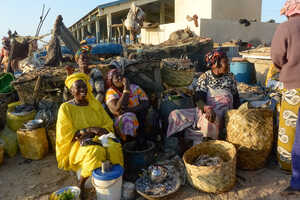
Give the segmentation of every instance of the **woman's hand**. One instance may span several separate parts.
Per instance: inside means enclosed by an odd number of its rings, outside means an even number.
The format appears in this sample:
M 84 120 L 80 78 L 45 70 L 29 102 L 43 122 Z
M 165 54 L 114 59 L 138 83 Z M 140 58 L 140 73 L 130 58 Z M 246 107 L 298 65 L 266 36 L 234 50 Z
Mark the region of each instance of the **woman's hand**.
M 99 136 L 104 135 L 110 133 L 105 129 L 103 128 L 93 127 L 92 128 L 88 128 L 88 130 L 89 132 Z
M 124 88 L 124 90 L 129 90 L 130 88 L 130 84 L 128 79 L 124 77 L 123 77 L 122 81 Z
M 216 118 L 216 115 L 212 108 L 209 106 L 204 106 L 204 112 L 207 120 L 211 122 L 211 123 L 215 122 Z

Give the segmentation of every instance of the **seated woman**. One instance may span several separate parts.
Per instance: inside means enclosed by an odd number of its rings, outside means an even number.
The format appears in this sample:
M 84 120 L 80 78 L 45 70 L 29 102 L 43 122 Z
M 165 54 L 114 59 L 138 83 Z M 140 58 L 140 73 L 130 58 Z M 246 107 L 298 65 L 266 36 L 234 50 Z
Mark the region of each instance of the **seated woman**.
M 172 111 L 169 116 L 169 122 L 167 134 L 168 137 L 185 129 L 192 126 L 201 130 L 205 136 L 215 139 L 219 138 L 219 132 L 223 130 L 224 126 L 224 116 L 229 109 L 236 108 L 239 106 L 239 96 L 236 83 L 233 74 L 229 72 L 229 68 L 228 59 L 225 53 L 220 51 L 213 51 L 206 55 L 207 66 L 211 69 L 200 76 L 194 90 L 195 90 L 196 108 L 179 110 Z
M 113 122 L 103 108 L 100 102 L 95 99 L 91 92 L 91 88 L 88 75 L 81 73 L 76 73 L 67 77 L 65 83 L 70 90 L 74 98 L 74 99 L 61 105 L 58 113 L 58 117 L 56 129 L 57 130 L 56 147 L 56 155 L 59 169 L 76 171 L 81 170 L 80 187 L 84 192 L 84 185 L 88 177 L 91 176 L 93 170 L 97 168 L 101 167 L 103 161 L 107 160 L 109 158 L 112 164 L 119 164 L 123 165 L 123 157 L 121 145 L 112 139 L 109 139 L 109 146 L 106 151 L 99 141 L 99 137 L 113 131 Z
M 105 98 L 106 104 L 111 112 L 115 117 L 115 125 L 116 131 L 120 136 L 123 141 L 127 141 L 127 136 L 137 137 L 137 131 L 140 134 L 138 138 L 137 142 L 142 142 L 143 138 L 143 135 L 141 135 L 144 131 L 145 121 L 149 105 L 149 101 L 147 95 L 138 85 L 130 84 L 127 78 L 123 77 L 121 73 L 117 69 L 113 69 L 108 73 L 107 78 L 107 87 L 109 88 L 106 93 L 106 97 Z

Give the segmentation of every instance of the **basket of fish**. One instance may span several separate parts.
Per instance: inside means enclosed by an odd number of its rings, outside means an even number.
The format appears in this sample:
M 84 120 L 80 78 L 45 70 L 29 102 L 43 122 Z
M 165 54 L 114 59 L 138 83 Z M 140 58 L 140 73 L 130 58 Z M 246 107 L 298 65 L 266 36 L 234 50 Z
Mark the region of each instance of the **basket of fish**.
M 189 59 L 188 59 L 167 58 L 162 60 L 160 66 L 161 64 L 161 71 L 162 81 L 169 86 L 174 87 L 182 87 L 190 85 L 192 83 L 196 70 L 194 66 L 194 63 Z
M 173 167 L 175 166 L 167 165 L 163 166 L 157 165 L 151 165 L 153 166 L 149 166 L 148 170 L 144 171 L 143 175 L 136 181 L 136 189 L 139 194 L 145 198 L 149 200 L 154 200 L 161 199 L 168 196 L 168 197 L 178 191 L 181 185 L 181 181 L 179 172 Z
M 224 141 L 219 141 L 217 140 L 215 141 L 204 142 L 193 147 L 188 150 L 184 153 L 183 159 L 186 167 L 187 173 L 187 177 L 190 184 L 197 189 L 205 192 L 212 193 L 221 193 L 226 192 L 233 188 L 235 184 L 236 176 L 236 150 L 235 146 L 229 143 Z

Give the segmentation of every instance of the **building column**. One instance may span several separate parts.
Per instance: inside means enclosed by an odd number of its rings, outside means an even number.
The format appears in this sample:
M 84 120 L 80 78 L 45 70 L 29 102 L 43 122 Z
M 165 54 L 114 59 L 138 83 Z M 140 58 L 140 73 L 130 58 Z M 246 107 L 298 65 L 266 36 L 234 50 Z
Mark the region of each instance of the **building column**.
M 165 19 L 165 3 L 163 2 L 161 2 L 160 7 L 160 24 L 165 24 L 166 20 Z
M 108 42 L 111 42 L 112 32 L 112 26 L 111 28 L 112 22 L 112 18 L 111 13 L 109 13 L 106 15 L 107 21 L 107 32 L 108 36 L 107 34 L 108 38 Z
M 91 23 L 89 22 L 87 26 L 88 32 L 92 34 Z
M 96 30 L 96 39 L 97 43 L 100 43 L 100 35 L 101 37 L 100 32 L 100 20 L 98 19 L 97 18 L 95 22 Z
M 77 35 L 76 33 L 76 38 L 79 42 L 80 40 L 80 32 L 78 28 L 76 30 Z
M 84 26 L 82 24 L 81 29 L 81 36 L 80 41 L 83 40 L 84 40 Z

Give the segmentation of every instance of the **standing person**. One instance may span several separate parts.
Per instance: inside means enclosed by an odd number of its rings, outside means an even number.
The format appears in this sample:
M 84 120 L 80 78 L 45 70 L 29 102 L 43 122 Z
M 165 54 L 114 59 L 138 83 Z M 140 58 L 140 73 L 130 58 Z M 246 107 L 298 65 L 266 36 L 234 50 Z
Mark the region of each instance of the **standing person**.
M 87 45 L 84 45 L 80 47 L 80 49 L 76 52 L 75 56 L 75 60 L 79 67 L 80 72 L 83 73 L 87 74 L 91 78 L 90 81 L 89 81 L 92 87 L 92 92 L 95 97 L 100 103 L 104 104 L 105 92 L 105 88 L 104 79 L 102 74 L 100 70 L 96 68 L 92 69 L 89 68 L 90 57 L 91 47 Z M 70 100 L 70 94 L 67 88 L 65 88 L 64 93 L 64 101 L 66 101 Z M 69 75 L 73 73 L 74 73 L 74 68 L 70 66 L 65 67 L 67 68 L 67 72 Z
M 1 50 L 0 57 L 0 69 L 2 64 L 3 65 L 4 71 L 5 73 L 7 70 L 8 61 L 10 49 L 11 48 L 10 46 L 10 42 L 9 38 L 5 37 L 3 37 L 2 40 L 2 44 L 3 46 Z
M 281 169 L 290 171 L 291 167 L 292 157 L 291 153 L 295 138 L 296 124 L 298 116 L 298 110 L 300 106 L 300 78 L 299 74 L 300 68 L 300 17 L 300 0 L 287 0 L 284 7 L 281 11 L 281 15 L 285 15 L 289 20 L 279 25 L 275 33 L 272 41 L 271 52 L 272 60 L 275 66 L 280 72 L 279 78 L 282 83 L 283 81 L 284 88 L 283 92 L 280 112 L 279 127 L 278 140 L 277 155 Z

